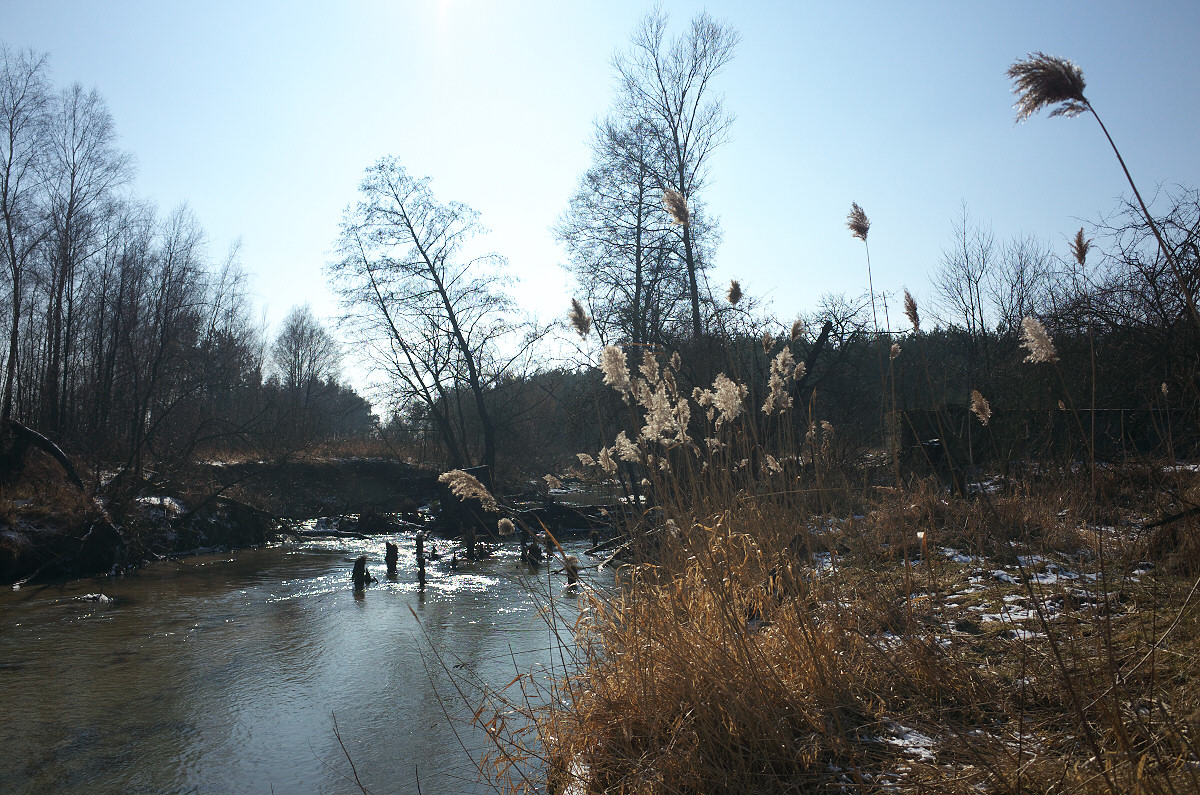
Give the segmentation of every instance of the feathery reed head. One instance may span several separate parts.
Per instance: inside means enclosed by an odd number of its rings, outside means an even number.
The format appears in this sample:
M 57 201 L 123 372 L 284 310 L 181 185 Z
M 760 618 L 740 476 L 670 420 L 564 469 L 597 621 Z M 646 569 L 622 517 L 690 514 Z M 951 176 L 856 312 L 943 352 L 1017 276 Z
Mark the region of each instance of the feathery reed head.
M 900 356 L 902 351 L 898 343 L 892 343 L 889 355 L 889 360 L 894 360 Z
M 690 220 L 690 214 L 686 198 L 678 191 L 671 189 L 666 189 L 663 193 L 662 201 L 663 205 L 670 215 L 676 224 L 685 226 L 689 224 Z
M 1080 228 L 1071 244 L 1072 252 L 1078 264 L 1082 267 L 1085 263 L 1087 254 L 1091 246 L 1091 240 L 1084 239 L 1084 230 Z
M 562 489 L 562 483 L 560 479 L 555 476 L 550 474 L 547 474 L 543 476 L 548 489 Z
M 790 338 L 793 342 L 798 341 L 803 338 L 805 330 L 805 324 L 801 319 L 797 319 L 793 324 L 791 329 Z
M 736 305 L 742 298 L 742 292 L 739 281 L 735 279 L 731 281 L 727 296 L 728 300 L 731 305 Z
M 1014 83 L 1013 92 L 1018 96 L 1014 106 L 1017 110 L 1016 121 L 1023 121 L 1043 108 L 1058 104 L 1060 106 L 1051 112 L 1050 116 L 1075 116 L 1088 109 L 1088 102 L 1083 94 L 1085 83 L 1082 70 L 1069 60 L 1036 52 L 1031 54 L 1025 59 L 1014 62 L 1007 71 L 1007 75 Z
M 515 534 L 515 528 L 513 523 L 510 518 L 505 517 L 498 521 L 497 529 L 499 536 L 509 536 Z
M 615 440 L 614 447 L 617 456 L 622 460 L 631 463 L 639 463 L 641 460 L 641 452 L 635 443 L 628 439 L 625 431 L 620 431 Z
M 461 470 L 452 470 L 439 475 L 439 481 L 447 485 L 453 494 L 461 500 L 474 499 L 478 500 L 485 511 L 496 512 L 498 507 L 494 498 L 485 486 L 473 476 Z
M 606 346 L 603 350 L 601 356 L 601 369 L 604 374 L 604 383 L 622 392 L 628 392 L 631 387 L 625 354 L 619 346 Z
M 1052 363 L 1058 360 L 1057 353 L 1051 338 L 1042 323 L 1031 316 L 1027 316 L 1022 321 L 1021 341 L 1020 345 L 1030 351 L 1024 361 L 1032 363 Z
M 592 323 L 578 299 L 572 298 L 569 316 L 569 320 L 571 324 L 581 337 L 586 338 L 590 332 Z
M 971 404 L 970 409 L 978 418 L 984 426 L 988 425 L 992 413 L 989 402 L 982 395 L 978 390 L 971 390 Z
M 917 305 L 915 300 L 907 289 L 904 290 L 904 312 L 912 325 L 914 332 L 920 332 L 920 320 Z
M 763 335 L 761 340 L 764 352 L 769 353 L 775 342 L 773 335 L 768 331 L 764 331 Z
M 852 211 L 848 214 L 846 224 L 852 233 L 852 236 L 866 242 L 870 226 L 870 221 L 861 207 L 852 201 Z

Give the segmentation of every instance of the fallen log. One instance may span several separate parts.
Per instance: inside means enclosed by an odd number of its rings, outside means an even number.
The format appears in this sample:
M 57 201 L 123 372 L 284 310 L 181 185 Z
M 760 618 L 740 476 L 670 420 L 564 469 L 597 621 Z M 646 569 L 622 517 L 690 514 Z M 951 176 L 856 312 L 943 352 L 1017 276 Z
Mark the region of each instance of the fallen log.
M 30 446 L 38 448 L 52 457 L 63 469 L 68 479 L 81 493 L 85 491 L 84 485 L 71 461 L 58 445 L 42 434 L 14 420 L 8 420 L 9 429 L 14 438 L 13 447 L 4 455 L 7 459 L 4 463 L 10 475 L 18 475 L 23 471 L 25 454 Z

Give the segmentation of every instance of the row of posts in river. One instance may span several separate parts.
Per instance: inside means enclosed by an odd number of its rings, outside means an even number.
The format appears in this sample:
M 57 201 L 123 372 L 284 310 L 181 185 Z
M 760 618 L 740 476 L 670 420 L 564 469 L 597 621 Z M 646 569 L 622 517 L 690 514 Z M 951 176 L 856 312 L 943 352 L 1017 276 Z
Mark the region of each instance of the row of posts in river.
M 424 531 L 418 531 L 415 537 L 415 548 L 418 571 L 418 586 L 423 589 L 426 583 L 426 561 L 441 558 L 431 543 L 428 556 L 425 547 L 426 537 Z M 522 527 L 520 533 L 521 561 L 536 567 L 545 560 L 547 553 L 536 538 L 531 539 Z M 351 577 L 355 590 L 361 590 L 370 583 L 376 581 L 366 569 L 367 555 L 362 555 L 355 560 Z M 385 561 L 388 576 L 393 579 L 396 575 L 399 556 L 398 545 L 388 541 L 386 545 Z M 569 586 L 578 583 L 579 565 L 578 560 L 572 555 L 566 555 L 563 570 L 567 576 Z M 468 558 L 476 558 L 474 534 L 471 534 L 468 544 Z M 457 552 L 451 557 L 450 566 L 451 570 L 457 570 Z

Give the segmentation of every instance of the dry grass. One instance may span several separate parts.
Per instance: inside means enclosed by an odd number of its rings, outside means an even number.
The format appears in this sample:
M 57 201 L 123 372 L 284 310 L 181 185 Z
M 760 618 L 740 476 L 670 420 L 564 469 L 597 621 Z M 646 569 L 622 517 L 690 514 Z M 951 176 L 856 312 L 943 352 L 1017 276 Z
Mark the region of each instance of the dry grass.
M 521 689 L 519 699 L 499 693 L 479 717 L 499 738 L 487 768 L 504 790 L 562 793 L 781 793 L 836 791 L 1176 793 L 1200 791 L 1200 517 L 1200 475 L 1149 461 L 1133 466 L 1028 467 L 1016 477 L 962 484 L 960 495 L 935 480 L 871 476 L 833 427 L 810 415 L 803 438 L 791 436 L 787 402 L 756 411 L 731 389 L 693 392 L 694 409 L 651 357 L 631 376 L 621 351 L 608 348 L 603 361 L 608 383 L 626 397 L 637 455 L 618 445 L 622 460 L 633 463 L 654 508 L 626 517 L 636 555 L 616 569 L 617 588 L 591 594 L 575 631 L 575 653 L 549 691 Z M 546 781 L 526 778 L 540 760 Z
M 999 792 L 1179 792 L 1200 790 L 1195 737 L 1200 725 L 1200 604 L 1190 580 L 1136 568 L 1145 545 L 1129 532 L 1104 539 L 1061 513 L 1060 489 L 999 499 L 990 519 L 980 515 L 979 501 L 949 500 L 934 489 L 882 495 L 868 517 L 829 522 L 757 504 L 692 523 L 677 536 L 664 536 L 655 563 L 632 568 L 621 592 L 592 595 L 578 629 L 576 672 L 560 681 L 557 705 L 526 710 L 548 755 L 555 791 L 563 791 L 576 771 L 576 792 L 659 793 L 858 791 Z M 961 547 L 1011 548 L 1011 564 L 985 558 L 957 562 L 939 546 L 951 539 Z M 1023 520 L 1046 525 L 1022 539 L 1004 537 Z M 922 546 L 915 532 L 938 533 L 944 540 Z

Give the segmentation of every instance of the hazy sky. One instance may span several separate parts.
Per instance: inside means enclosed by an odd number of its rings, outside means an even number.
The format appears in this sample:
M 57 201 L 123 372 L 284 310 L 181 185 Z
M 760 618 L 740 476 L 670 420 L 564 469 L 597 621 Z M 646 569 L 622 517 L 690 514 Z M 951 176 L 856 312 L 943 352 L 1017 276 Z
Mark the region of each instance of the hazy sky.
M 642 1 L 438 0 L 379 2 L 0 2 L 0 35 L 9 45 L 49 51 L 54 82 L 96 86 L 107 99 L 124 147 L 138 159 L 137 193 L 168 210 L 186 200 L 207 230 L 214 259 L 240 236 L 242 259 L 273 322 L 304 301 L 329 318 L 337 313 L 322 272 L 364 168 L 384 154 L 396 155 L 415 176 L 430 175 L 438 198 L 465 202 L 480 212 L 493 249 L 509 257 L 520 301 L 545 316 L 564 314 L 571 294 L 551 228 L 588 164 L 591 124 L 612 104 L 612 59 L 651 4 Z M 865 293 L 866 270 L 862 247 L 843 226 L 852 200 L 867 211 L 876 290 L 898 291 L 907 285 L 921 300 L 962 201 L 1002 239 L 1024 231 L 1046 237 L 1061 251 L 1082 220 L 1108 213 L 1127 187 L 1094 120 L 1037 118 L 1015 126 L 1005 68 L 1033 49 L 1069 58 L 1084 68 L 1090 99 L 1110 128 L 1144 192 L 1160 184 L 1200 185 L 1200 3 L 772 3 L 744 2 L 667 2 L 675 30 L 703 8 L 741 32 L 741 49 L 717 85 L 736 117 L 730 143 L 715 154 L 706 201 L 724 230 L 711 281 L 739 278 L 746 292 L 767 298 L 783 321 L 814 308 L 823 292 Z

